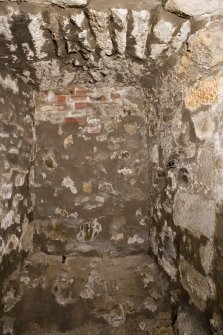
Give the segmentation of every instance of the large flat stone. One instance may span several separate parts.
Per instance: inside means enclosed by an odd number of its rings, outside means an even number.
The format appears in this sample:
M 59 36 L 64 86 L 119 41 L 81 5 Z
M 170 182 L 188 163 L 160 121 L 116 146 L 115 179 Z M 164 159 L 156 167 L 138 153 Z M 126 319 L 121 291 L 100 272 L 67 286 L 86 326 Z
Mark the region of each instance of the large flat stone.
M 50 0 L 50 3 L 55 4 L 62 7 L 79 7 L 86 6 L 88 4 L 88 0 Z
M 216 22 L 216 21 L 211 22 L 204 27 L 204 29 L 199 30 L 194 34 L 191 35 L 188 40 L 188 47 L 190 51 L 190 56 L 192 61 L 198 64 L 199 67 L 203 67 L 206 69 L 210 69 L 222 63 L 223 59 L 222 48 L 223 50 L 222 41 L 222 20 Z M 218 95 L 220 98 L 221 94 L 219 91 Z M 218 76 L 215 76 L 215 79 L 218 79 Z M 205 85 L 205 80 L 204 83 Z
M 223 12 L 223 4 L 221 0 L 192 0 L 188 1 L 182 0 L 167 0 L 167 1 L 164 8 L 169 11 L 175 13 L 179 15 L 184 15 L 196 17 L 205 16 L 215 15 L 220 14 Z
M 173 215 L 174 224 L 182 228 L 186 228 L 195 235 L 199 236 L 203 235 L 209 238 L 213 236 L 215 231 L 215 200 L 206 200 L 202 195 L 196 194 L 190 194 L 185 192 L 181 192 L 176 195 L 174 208 Z
M 215 130 L 215 122 L 213 117 L 206 112 L 202 112 L 196 115 L 192 115 L 192 119 L 196 136 L 198 139 L 202 140 L 206 140 L 211 139 Z
M 22 0 L 22 2 L 36 3 L 39 4 L 47 5 L 54 4 L 60 7 L 82 7 L 88 5 L 88 0 L 25 0 L 27 1 Z M 5 0 L 0 0 L 0 2 L 3 2 Z M 10 1 L 14 2 L 17 0 L 12 0 Z

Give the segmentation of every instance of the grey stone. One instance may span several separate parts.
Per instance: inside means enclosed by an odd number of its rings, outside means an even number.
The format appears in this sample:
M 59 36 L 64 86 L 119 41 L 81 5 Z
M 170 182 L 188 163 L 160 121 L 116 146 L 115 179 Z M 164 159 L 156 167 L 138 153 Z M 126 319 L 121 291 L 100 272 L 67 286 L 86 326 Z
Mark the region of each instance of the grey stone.
M 223 5 L 221 0 L 192 0 L 188 1 L 180 0 L 167 0 L 164 7 L 167 11 L 173 12 L 179 15 L 185 15 L 189 16 L 198 17 L 204 16 L 205 17 L 213 15 L 217 15 L 222 14 L 223 10 Z
M 82 7 L 87 5 L 88 4 L 88 0 L 48 0 L 53 4 L 55 4 L 62 7 Z
M 212 278 L 203 276 L 201 273 L 194 269 L 192 265 L 191 265 L 181 257 L 179 267 L 181 282 L 184 288 L 188 293 L 192 302 L 193 302 L 196 307 L 203 311 L 206 307 L 208 300 L 210 299 L 214 300 L 216 297 L 216 288 Z
M 49 4 L 57 5 L 57 6 L 65 8 L 66 7 L 82 7 L 87 5 L 89 1 L 90 0 L 22 0 L 22 2 L 26 2 L 40 4 L 51 5 Z M 4 0 L 0 0 L 0 2 L 4 2 Z M 17 0 L 11 0 L 13 2 Z
M 188 48 L 190 51 L 190 56 L 193 62 L 197 62 L 199 67 L 203 67 L 207 69 L 213 68 L 213 67 L 221 64 L 223 60 L 221 39 L 222 37 L 221 32 L 222 28 L 222 24 L 221 20 L 216 22 L 210 22 L 202 29 L 191 35 L 188 39 Z M 223 7 L 223 2 L 222 5 Z M 212 78 L 215 79 L 217 78 Z
M 174 328 L 178 335 L 194 335 L 196 331 L 196 335 L 208 335 L 209 331 L 205 329 L 203 325 L 201 323 L 202 319 L 201 321 L 194 313 L 190 312 L 189 308 L 183 308 L 179 310 L 177 315 L 177 319 L 174 325 Z
M 158 22 L 155 26 L 153 30 L 155 37 L 159 39 L 162 43 L 168 43 L 172 40 L 173 36 L 174 33 L 176 28 L 175 29 L 174 25 L 170 22 L 162 19 L 158 21 Z
M 107 13 L 97 11 L 93 9 L 89 9 L 88 13 L 89 17 L 89 22 L 92 30 L 95 36 L 97 44 L 101 51 L 107 55 L 111 55 L 112 54 L 113 46 L 108 26 L 109 22 L 108 15 Z
M 216 127 L 214 118 L 208 113 L 202 112 L 196 115 L 192 115 L 192 120 L 194 125 L 196 136 L 201 140 L 209 139 L 212 138 L 214 132 Z
M 175 195 L 175 200 L 173 214 L 173 220 L 175 225 L 180 227 L 183 229 L 187 229 L 193 234 L 198 237 L 203 235 L 209 238 L 213 236 L 215 231 L 215 201 L 205 199 L 203 195 L 198 194 L 194 194 L 188 193 L 184 191 L 180 191 Z
M 199 251 L 200 253 L 201 263 L 206 274 L 210 274 L 213 268 L 213 263 L 215 255 L 214 244 L 213 245 L 213 240 L 211 240 L 205 245 L 200 247 Z
M 210 323 L 212 331 L 212 334 L 217 335 L 221 335 L 223 332 L 223 320 L 221 315 L 215 312 L 214 311 L 212 318 L 210 319 Z
M 196 165 L 194 175 L 194 181 L 200 188 L 205 190 L 211 192 L 214 190 L 215 184 L 215 171 L 211 167 L 215 159 L 214 146 L 212 143 L 208 143 L 203 146 L 201 146 L 198 152 L 197 164 Z
M 133 23 L 132 35 L 134 42 L 134 55 L 140 59 L 144 59 L 145 57 L 145 52 L 147 39 L 149 31 L 149 23 L 150 15 L 149 11 L 145 10 L 140 10 L 142 11 L 132 11 Z

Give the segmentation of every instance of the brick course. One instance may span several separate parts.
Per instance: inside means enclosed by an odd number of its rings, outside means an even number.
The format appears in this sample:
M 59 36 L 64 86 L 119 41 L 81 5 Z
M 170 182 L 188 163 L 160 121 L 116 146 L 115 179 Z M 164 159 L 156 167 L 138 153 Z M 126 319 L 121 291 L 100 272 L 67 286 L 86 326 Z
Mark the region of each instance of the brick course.
M 66 93 L 58 91 L 54 92 L 42 93 L 37 97 L 37 106 L 35 116 L 37 120 L 44 121 L 49 121 L 53 123 L 59 123 L 82 124 L 86 123 L 86 116 L 92 113 L 100 108 L 100 105 L 104 105 L 115 104 L 121 105 L 121 93 L 113 91 L 103 88 L 96 89 L 92 89 L 85 87 L 78 86 L 71 89 L 69 93 Z M 95 126 L 95 132 L 90 130 L 88 131 L 91 133 L 97 133 Z

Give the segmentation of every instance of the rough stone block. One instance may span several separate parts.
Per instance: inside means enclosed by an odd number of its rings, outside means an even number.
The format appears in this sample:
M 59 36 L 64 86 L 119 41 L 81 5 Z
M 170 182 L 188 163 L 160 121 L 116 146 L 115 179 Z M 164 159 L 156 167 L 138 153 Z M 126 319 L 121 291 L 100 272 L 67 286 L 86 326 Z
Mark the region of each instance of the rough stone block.
M 203 268 L 206 274 L 210 274 L 213 268 L 213 261 L 215 256 L 215 252 L 214 247 L 213 240 L 210 240 L 205 246 L 201 246 L 199 250 L 201 262 Z
M 215 231 L 215 200 L 206 200 L 202 195 L 198 194 L 192 194 L 184 192 L 178 192 L 175 198 L 175 201 L 173 215 L 174 224 L 184 229 L 188 229 L 191 233 L 197 236 L 203 235 L 209 238 L 213 236 Z
M 22 0 L 22 2 L 38 3 L 43 4 L 53 4 L 57 5 L 61 7 L 82 7 L 88 5 L 89 0 L 24 0 L 26 1 Z M 11 2 L 16 2 L 15 0 L 11 0 Z M 3 2 L 5 0 L 0 0 L 0 2 Z
M 214 299 L 216 296 L 216 289 L 213 281 L 210 277 L 206 277 L 196 270 L 186 261 L 182 258 L 181 258 L 179 267 L 181 282 L 184 288 L 188 293 L 191 299 L 191 300 L 195 305 L 195 306 L 201 310 L 205 310 L 207 302 L 210 299 Z
M 208 191 L 213 191 L 215 186 L 215 173 L 214 169 L 210 168 L 210 162 L 214 162 L 215 158 L 214 145 L 213 145 L 206 144 L 206 145 L 201 147 L 198 153 L 198 163 L 196 166 L 196 178 L 195 176 L 196 181 L 195 182 L 199 183 L 199 186 Z
M 194 85 L 196 86 L 190 87 L 188 88 L 186 93 L 185 102 L 186 107 L 191 111 L 194 111 L 202 107 L 218 103 L 220 94 L 220 84 L 218 79 L 216 78 L 210 78 L 203 80 L 199 81 Z
M 126 49 L 127 35 L 127 19 L 128 11 L 129 10 L 120 8 L 120 9 L 113 8 L 111 11 L 112 13 L 112 17 L 114 21 L 115 27 L 116 27 L 114 32 L 116 45 L 117 52 L 120 54 L 122 54 L 124 53 Z
M 223 59 L 222 46 L 222 21 L 217 21 L 219 22 L 214 21 L 203 28 L 205 29 L 200 30 L 194 34 L 191 35 L 188 40 L 188 47 L 190 51 L 190 56 L 193 62 L 197 63 L 201 68 L 201 66 L 206 69 L 210 69 L 222 63 Z
M 208 139 L 212 137 L 215 130 L 215 122 L 214 120 L 209 113 L 202 112 L 197 115 L 193 115 L 192 118 L 193 123 L 194 125 L 195 133 L 198 139 L 203 140 Z
M 192 0 L 188 1 L 182 0 L 168 0 L 165 5 L 165 9 L 171 12 L 173 12 L 179 15 L 192 16 L 196 17 L 203 16 L 208 16 L 212 15 L 221 14 L 223 11 L 223 4 L 221 0 Z
M 196 329 L 196 335 L 208 335 L 209 331 L 205 328 L 203 324 L 202 325 L 203 320 L 199 319 L 199 316 L 191 312 L 189 308 L 188 309 L 184 309 L 179 311 L 177 317 L 177 319 L 175 325 L 175 329 L 177 330 L 177 334 L 187 335 L 194 334 Z
M 88 4 L 88 0 L 50 0 L 49 2 L 53 4 L 55 4 L 61 7 L 82 7 L 87 5 Z
M 171 258 L 166 257 L 166 255 L 163 255 L 161 259 L 159 259 L 159 264 L 162 268 L 170 277 L 173 281 L 176 281 L 177 271 L 177 270 L 174 266 L 173 262 L 172 262 Z
M 108 22 L 109 22 L 107 14 L 103 12 L 99 12 L 92 9 L 90 9 L 88 13 L 89 17 L 89 23 L 94 34 L 96 39 L 97 44 L 100 50 L 107 55 L 111 55 L 113 50 L 113 46 L 110 34 L 108 27 Z
M 147 10 L 144 10 L 140 11 L 132 11 L 133 23 L 132 37 L 135 42 L 134 49 L 135 47 L 135 56 L 140 59 L 144 59 L 145 58 L 146 44 L 149 31 L 149 24 L 150 14 Z
M 173 36 L 173 34 L 176 28 L 175 28 L 171 22 L 161 19 L 155 26 L 154 29 L 154 33 L 155 37 L 159 39 L 162 43 L 169 43 L 171 40 Z

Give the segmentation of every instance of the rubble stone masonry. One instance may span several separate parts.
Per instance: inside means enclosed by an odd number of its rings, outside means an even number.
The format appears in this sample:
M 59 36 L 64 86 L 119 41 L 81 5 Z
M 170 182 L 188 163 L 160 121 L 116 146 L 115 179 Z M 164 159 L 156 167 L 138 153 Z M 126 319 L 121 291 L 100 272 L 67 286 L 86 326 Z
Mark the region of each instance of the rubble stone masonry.
M 4 1 L 0 0 L 0 266 L 0 334 L 7 335 L 162 335 L 223 335 L 223 280 L 223 113 L 223 0 L 138 0 L 46 0 Z

